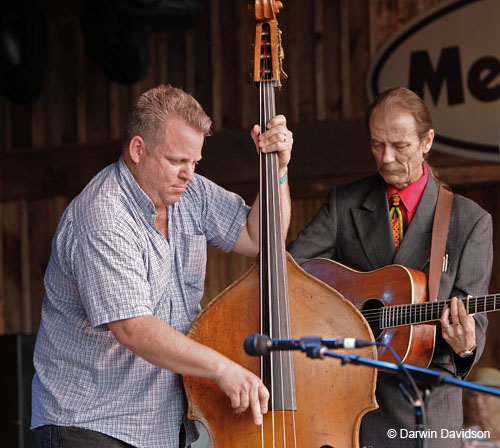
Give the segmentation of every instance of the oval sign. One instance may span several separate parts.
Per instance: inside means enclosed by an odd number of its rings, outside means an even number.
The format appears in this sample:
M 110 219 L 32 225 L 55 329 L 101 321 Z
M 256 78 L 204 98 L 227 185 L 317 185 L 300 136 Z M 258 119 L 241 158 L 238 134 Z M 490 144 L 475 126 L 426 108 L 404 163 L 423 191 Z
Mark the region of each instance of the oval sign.
M 445 152 L 466 157 L 500 162 L 499 147 L 500 113 L 500 35 L 498 21 L 500 17 L 500 0 L 454 0 L 440 4 L 412 20 L 383 46 L 370 67 L 367 82 L 368 95 L 371 101 L 379 93 L 391 87 L 404 86 L 419 94 L 427 104 L 432 115 L 436 133 L 433 148 Z

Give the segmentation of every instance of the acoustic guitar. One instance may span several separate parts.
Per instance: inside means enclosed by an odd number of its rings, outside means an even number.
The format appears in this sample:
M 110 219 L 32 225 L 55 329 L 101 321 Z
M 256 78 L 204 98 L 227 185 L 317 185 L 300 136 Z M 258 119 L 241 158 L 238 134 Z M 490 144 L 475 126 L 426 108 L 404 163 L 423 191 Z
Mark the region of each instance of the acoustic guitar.
M 426 368 L 430 363 L 433 355 L 436 335 L 436 324 L 439 320 L 444 307 L 451 300 L 427 301 L 427 277 L 424 273 L 399 265 L 390 265 L 374 271 L 361 272 L 329 259 L 316 258 L 305 262 L 301 266 L 306 272 L 323 281 L 343 295 L 359 309 L 369 324 L 376 340 L 391 346 L 396 352 L 403 362 Z M 500 294 L 470 297 L 460 298 L 468 314 L 483 313 L 500 309 Z M 378 346 L 378 360 L 396 362 L 390 350 L 382 346 Z

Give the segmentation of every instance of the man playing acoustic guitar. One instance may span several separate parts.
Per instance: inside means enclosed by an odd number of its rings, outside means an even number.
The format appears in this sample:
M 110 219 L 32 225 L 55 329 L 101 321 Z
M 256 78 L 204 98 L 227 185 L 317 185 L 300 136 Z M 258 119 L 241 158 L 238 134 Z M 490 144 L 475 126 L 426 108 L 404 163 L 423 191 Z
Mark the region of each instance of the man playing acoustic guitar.
M 367 116 L 371 148 L 379 173 L 346 185 L 331 188 L 327 201 L 308 225 L 287 248 L 300 264 L 309 259 L 321 257 L 331 259 L 362 271 L 372 271 L 391 264 L 397 264 L 428 273 L 433 222 L 438 194 L 439 184 L 424 159 L 429 154 L 434 136 L 432 118 L 426 105 L 417 95 L 405 88 L 395 88 L 380 94 L 370 107 Z M 466 376 L 483 351 L 487 321 L 484 315 L 469 316 L 463 303 L 455 298 L 487 293 L 492 268 L 492 217 L 474 202 L 459 195 L 454 195 L 446 244 L 447 266 L 441 276 L 438 300 L 452 299 L 442 312 L 430 368 L 462 378 Z M 391 376 L 378 382 L 376 394 L 379 409 L 365 415 L 361 427 L 361 446 L 381 448 L 418 446 L 418 439 L 412 436 L 415 429 L 414 409 L 399 389 L 397 378 Z M 426 399 L 428 447 L 444 448 L 460 446 L 460 439 L 446 437 L 462 428 L 462 389 L 449 386 L 434 386 Z

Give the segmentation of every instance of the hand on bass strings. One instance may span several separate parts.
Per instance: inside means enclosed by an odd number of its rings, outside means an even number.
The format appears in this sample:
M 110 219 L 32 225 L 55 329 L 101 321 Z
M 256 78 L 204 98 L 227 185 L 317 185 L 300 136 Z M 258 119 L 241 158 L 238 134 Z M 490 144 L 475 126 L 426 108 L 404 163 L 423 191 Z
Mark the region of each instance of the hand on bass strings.
M 217 373 L 215 379 L 218 385 L 225 394 L 230 398 L 232 407 L 236 414 L 240 414 L 246 411 L 250 407 L 253 417 L 254 423 L 261 426 L 263 419 L 263 414 L 267 413 L 268 408 L 269 392 L 260 379 L 255 375 L 238 364 L 228 360 L 228 362 L 223 364 Z
M 285 173 L 291 157 L 291 152 L 293 144 L 293 134 L 286 126 L 286 118 L 282 115 L 277 115 L 267 123 L 267 131 L 260 134 L 261 129 L 259 125 L 254 125 L 251 131 L 251 136 L 256 146 L 257 151 L 261 150 L 265 153 L 275 152 L 275 151 L 279 153 L 279 158 L 280 176 Z

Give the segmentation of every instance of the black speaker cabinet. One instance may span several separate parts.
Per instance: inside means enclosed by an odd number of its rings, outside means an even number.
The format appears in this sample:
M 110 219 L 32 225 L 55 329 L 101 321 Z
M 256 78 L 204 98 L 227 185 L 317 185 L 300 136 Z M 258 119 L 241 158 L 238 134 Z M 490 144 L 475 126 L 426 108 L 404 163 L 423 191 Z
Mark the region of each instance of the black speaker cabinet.
M 29 429 L 31 417 L 31 382 L 34 374 L 33 359 L 34 344 L 36 335 L 0 335 L 0 352 L 2 360 L 2 366 L 0 370 L 0 381 L 3 391 L 3 399 L 0 403 L 0 423 L 1 445 L 10 448 L 36 448 L 34 433 Z

